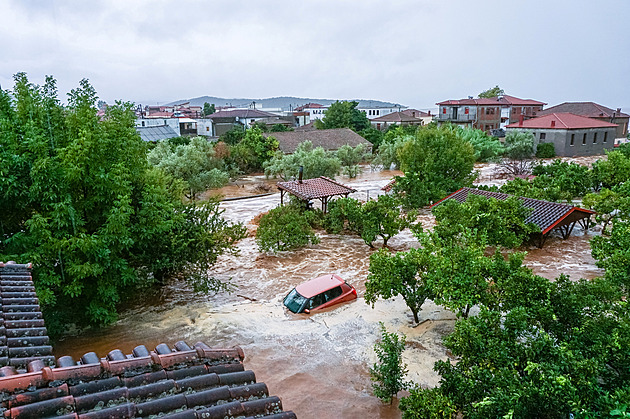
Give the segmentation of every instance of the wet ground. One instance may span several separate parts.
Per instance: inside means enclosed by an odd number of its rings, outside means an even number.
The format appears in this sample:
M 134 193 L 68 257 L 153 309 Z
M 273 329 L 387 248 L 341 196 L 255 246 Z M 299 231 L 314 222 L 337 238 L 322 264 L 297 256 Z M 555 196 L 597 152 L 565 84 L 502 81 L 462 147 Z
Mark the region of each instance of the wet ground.
M 152 347 L 161 342 L 173 343 L 181 339 L 191 343 L 201 340 L 212 346 L 240 345 L 246 351 L 245 366 L 255 371 L 258 380 L 266 382 L 272 394 L 282 398 L 284 409 L 295 411 L 300 418 L 398 418 L 400 414 L 395 406 L 384 406 L 372 395 L 368 367 L 377 359 L 372 349 L 380 334 L 378 323 L 383 321 L 388 331 L 404 332 L 408 342 L 404 357 L 409 369 L 408 379 L 422 386 L 436 386 L 439 377 L 432 370 L 435 360 L 449 358 L 440 340 L 453 329 L 454 315 L 427 301 L 420 314 L 421 324 L 414 326 L 411 314 L 401 299 L 377 302 L 373 309 L 362 299 L 371 251 L 359 238 L 321 234 L 321 243 L 307 249 L 276 255 L 258 253 L 253 236 L 256 216 L 279 205 L 279 193 L 257 198 L 222 202 L 226 217 L 246 224 L 253 235 L 240 242 L 240 256 L 221 258 L 214 270 L 215 277 L 229 279 L 236 288 L 235 293 L 210 296 L 195 295 L 181 283 L 175 282 L 161 290 L 148 293 L 142 301 L 131 304 L 123 310 L 117 323 L 105 329 L 84 332 L 77 336 L 69 336 L 55 346 L 56 355 L 72 355 L 77 358 L 89 351 L 96 351 L 100 357 L 116 347 L 129 354 L 135 345 L 142 344 Z M 602 275 L 591 257 L 588 242 L 590 235 L 577 230 L 567 241 L 551 237 L 543 249 L 529 248 L 526 263 L 537 273 L 552 280 L 562 272 L 574 278 Z M 315 315 L 295 315 L 283 310 L 281 300 L 292 287 L 306 280 L 328 272 L 337 273 L 357 288 L 359 296 L 357 300 Z M 337 178 L 358 190 L 353 196 L 359 199 L 376 196 L 396 172 L 371 172 L 367 169 L 358 179 Z M 218 191 L 225 196 L 242 196 L 276 191 L 264 176 L 253 176 Z M 405 250 L 417 244 L 407 230 L 389 241 L 394 250 Z M 496 182 L 493 176 L 494 166 L 478 166 L 483 184 Z M 433 225 L 433 217 L 426 211 L 419 216 L 426 227 Z

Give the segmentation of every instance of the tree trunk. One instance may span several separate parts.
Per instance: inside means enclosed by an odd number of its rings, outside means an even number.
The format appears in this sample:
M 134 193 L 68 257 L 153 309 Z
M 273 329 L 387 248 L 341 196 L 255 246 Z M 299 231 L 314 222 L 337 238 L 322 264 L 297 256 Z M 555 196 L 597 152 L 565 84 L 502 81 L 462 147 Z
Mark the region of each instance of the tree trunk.
M 418 310 L 416 310 L 412 309 L 413 317 L 414 317 L 414 321 L 417 323 L 419 323 Z

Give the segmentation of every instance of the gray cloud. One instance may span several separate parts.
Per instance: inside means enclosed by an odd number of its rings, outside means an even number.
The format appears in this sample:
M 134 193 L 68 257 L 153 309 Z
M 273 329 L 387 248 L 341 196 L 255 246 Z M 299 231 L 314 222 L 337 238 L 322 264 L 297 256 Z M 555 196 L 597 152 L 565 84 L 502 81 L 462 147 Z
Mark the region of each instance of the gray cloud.
M 496 83 L 515 96 L 536 98 L 553 104 L 566 100 L 593 100 L 611 107 L 630 105 L 630 89 L 623 76 L 629 74 L 630 37 L 624 34 L 630 3 L 624 0 L 531 2 L 487 1 L 344 1 L 320 0 L 316 2 L 266 1 L 192 1 L 181 3 L 169 1 L 22 1 L 0 0 L 0 14 L 4 23 L 0 28 L 0 83 L 4 89 L 12 86 L 12 75 L 20 70 L 28 73 L 31 80 L 40 84 L 47 73 L 56 76 L 62 93 L 76 86 L 81 78 L 89 78 L 104 100 L 165 101 L 204 95 L 235 97 L 266 97 L 284 95 L 337 98 L 368 98 L 392 101 L 426 108 L 441 100 L 475 95 Z

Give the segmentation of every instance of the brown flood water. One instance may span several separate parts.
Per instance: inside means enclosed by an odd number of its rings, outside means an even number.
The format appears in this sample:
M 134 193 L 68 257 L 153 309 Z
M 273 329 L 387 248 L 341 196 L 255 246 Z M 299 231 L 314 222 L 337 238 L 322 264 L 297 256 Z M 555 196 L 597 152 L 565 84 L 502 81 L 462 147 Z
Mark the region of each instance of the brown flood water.
M 271 394 L 281 397 L 284 410 L 292 410 L 301 418 L 399 418 L 400 413 L 395 406 L 382 405 L 372 394 L 368 368 L 377 360 L 372 347 L 380 335 L 378 322 L 382 321 L 388 330 L 405 333 L 408 343 L 403 357 L 409 368 L 408 379 L 424 387 L 437 385 L 440 379 L 433 370 L 434 361 L 449 358 L 440 340 L 453 329 L 454 315 L 430 302 L 425 303 L 420 314 L 422 324 L 414 326 L 411 315 L 400 298 L 389 301 L 378 301 L 373 309 L 362 299 L 371 250 L 358 238 L 321 233 L 321 243 L 306 249 L 276 256 L 258 253 L 254 238 L 250 236 L 239 243 L 240 256 L 220 258 L 213 273 L 216 277 L 230 280 L 238 288 L 234 293 L 209 296 L 195 294 L 178 281 L 161 290 L 149 292 L 143 300 L 129 303 L 114 325 L 100 330 L 87 330 L 75 336 L 68 336 L 55 345 L 56 356 L 71 355 L 76 359 L 88 351 L 95 351 L 100 357 L 116 347 L 129 354 L 135 345 L 144 344 L 151 348 L 161 342 L 174 343 L 180 339 L 192 343 L 201 340 L 212 346 L 241 346 L 245 352 L 245 367 L 254 371 L 258 380 L 267 383 Z M 589 236 L 578 230 L 569 240 L 550 238 L 543 249 L 530 248 L 525 262 L 537 273 L 551 280 L 562 272 L 575 278 L 591 278 L 602 274 L 591 257 L 588 242 Z M 306 280 L 327 272 L 337 273 L 357 288 L 359 296 L 357 300 L 314 315 L 294 315 L 283 309 L 281 300 L 292 287 Z M 245 223 L 253 234 L 256 226 L 250 222 L 259 214 L 279 205 L 279 193 L 268 196 L 222 203 L 227 218 Z M 374 197 L 396 172 L 371 172 L 367 169 L 358 179 L 338 179 L 360 191 L 352 195 L 359 199 Z M 253 176 L 220 191 L 223 196 L 240 196 L 264 193 L 266 186 L 275 184 L 261 176 Z M 405 250 L 417 244 L 412 235 L 406 231 L 390 240 L 392 249 Z M 492 167 L 481 166 L 483 183 L 492 183 Z M 432 216 L 426 210 L 420 217 L 425 227 L 433 224 Z

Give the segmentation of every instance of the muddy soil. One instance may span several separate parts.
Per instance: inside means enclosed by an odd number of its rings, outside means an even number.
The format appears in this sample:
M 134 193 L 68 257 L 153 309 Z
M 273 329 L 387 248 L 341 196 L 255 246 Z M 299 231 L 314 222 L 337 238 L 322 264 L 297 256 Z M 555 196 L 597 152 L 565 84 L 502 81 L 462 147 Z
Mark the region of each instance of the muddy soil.
M 321 233 L 321 243 L 306 249 L 278 255 L 260 254 L 252 236 L 239 242 L 240 256 L 220 258 L 213 272 L 216 277 L 230 281 L 236 288 L 235 293 L 210 296 L 195 294 L 182 283 L 174 282 L 162 290 L 147 292 L 143 300 L 127 304 L 116 324 L 100 330 L 87 330 L 78 335 L 67 337 L 55 345 L 56 356 L 71 355 L 76 359 L 88 351 L 95 351 L 100 357 L 116 347 L 128 354 L 138 343 L 153 347 L 161 342 L 174 343 L 180 339 L 192 343 L 201 340 L 212 346 L 241 346 L 245 352 L 245 367 L 255 371 L 257 379 L 266 383 L 271 393 L 280 397 L 286 410 L 292 410 L 301 418 L 399 418 L 400 414 L 395 405 L 383 405 L 372 395 L 368 369 L 377 359 L 372 348 L 380 335 L 378 323 L 383 322 L 387 330 L 404 333 L 408 341 L 404 356 L 409 369 L 408 379 L 424 387 L 438 385 L 439 378 L 432 368 L 437 359 L 449 359 L 441 339 L 453 329 L 455 315 L 428 301 L 420 313 L 421 324 L 415 326 L 411 315 L 401 298 L 377 302 L 373 309 L 362 299 L 371 251 L 359 238 Z M 527 248 L 526 264 L 543 277 L 552 279 L 561 273 L 570 274 L 572 278 L 591 278 L 602 274 L 591 257 L 588 242 L 591 232 L 576 231 L 570 239 L 550 238 L 543 249 Z M 359 299 L 314 315 L 295 315 L 283 309 L 281 299 L 296 284 L 325 273 L 337 273 L 358 289 Z M 267 196 L 221 203 L 227 218 L 245 223 L 251 231 L 255 231 L 255 217 L 279 205 L 279 193 Z M 358 179 L 337 179 L 359 190 L 353 197 L 364 200 L 382 193 L 381 189 L 397 172 L 372 172 L 367 168 Z M 272 182 L 261 176 L 253 176 L 219 191 L 223 196 L 243 196 L 262 193 Z M 406 231 L 390 240 L 391 248 L 404 251 L 417 244 L 410 232 Z M 491 174 L 496 168 L 489 165 L 479 165 L 481 183 L 497 182 Z M 430 228 L 434 222 L 429 212 L 424 210 L 419 217 L 424 225 Z M 278 192 L 272 186 L 268 192 Z

